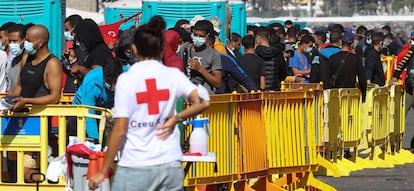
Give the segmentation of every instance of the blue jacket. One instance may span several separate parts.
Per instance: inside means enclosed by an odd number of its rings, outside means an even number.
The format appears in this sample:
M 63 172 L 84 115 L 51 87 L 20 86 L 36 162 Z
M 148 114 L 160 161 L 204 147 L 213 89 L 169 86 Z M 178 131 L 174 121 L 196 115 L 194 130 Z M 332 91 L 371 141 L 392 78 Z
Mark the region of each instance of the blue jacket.
M 222 85 L 218 90 L 217 88 L 215 94 L 220 94 L 227 93 L 226 89 L 228 86 L 226 78 L 231 77 L 250 91 L 252 90 L 256 90 L 258 89 L 255 84 L 247 75 L 234 59 L 228 55 L 224 54 L 220 54 L 221 61 L 222 65 Z M 232 91 L 234 90 L 229 90 Z
M 104 106 L 108 98 L 105 90 L 105 86 L 103 74 L 103 67 L 97 67 L 97 68 L 90 70 L 84 77 L 81 85 L 76 92 L 75 96 L 72 103 L 74 105 L 102 106 Z M 93 138 L 98 139 L 99 137 L 97 122 L 94 118 L 86 118 L 86 130 L 88 138 Z M 92 114 L 95 114 L 95 111 L 88 111 Z

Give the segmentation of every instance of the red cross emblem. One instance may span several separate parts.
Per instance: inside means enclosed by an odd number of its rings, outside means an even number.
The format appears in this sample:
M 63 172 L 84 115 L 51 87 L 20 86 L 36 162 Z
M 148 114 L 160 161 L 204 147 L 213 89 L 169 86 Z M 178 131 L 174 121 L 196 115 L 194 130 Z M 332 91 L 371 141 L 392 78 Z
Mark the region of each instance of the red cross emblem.
M 149 115 L 159 114 L 159 102 L 161 101 L 165 101 L 169 100 L 169 89 L 162 89 L 158 90 L 156 84 L 156 80 L 154 79 L 146 79 L 145 82 L 147 91 L 145 92 L 140 92 L 136 93 L 136 96 L 137 104 L 141 104 L 144 103 L 148 104 L 148 111 Z

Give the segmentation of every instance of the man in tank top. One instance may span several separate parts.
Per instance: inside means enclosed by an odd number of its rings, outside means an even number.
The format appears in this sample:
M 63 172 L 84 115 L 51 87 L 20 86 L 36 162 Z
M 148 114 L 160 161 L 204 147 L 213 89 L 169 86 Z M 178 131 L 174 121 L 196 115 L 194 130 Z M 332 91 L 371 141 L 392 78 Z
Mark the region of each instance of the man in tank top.
M 27 30 L 24 46 L 25 50 L 29 55 L 29 57 L 26 63 L 21 70 L 20 77 L 16 86 L 9 93 L 9 95 L 22 96 L 13 100 L 15 102 L 14 111 L 18 111 L 23 108 L 25 104 L 33 104 L 37 105 L 54 104 L 59 103 L 61 91 L 62 71 L 62 67 L 58 59 L 52 55 L 48 48 L 49 34 L 48 30 L 42 25 L 34 25 Z M 29 182 L 31 181 L 30 176 L 38 167 L 38 154 L 29 153 L 25 153 L 24 169 L 25 181 Z M 34 176 L 33 181 L 38 179 L 41 177 Z

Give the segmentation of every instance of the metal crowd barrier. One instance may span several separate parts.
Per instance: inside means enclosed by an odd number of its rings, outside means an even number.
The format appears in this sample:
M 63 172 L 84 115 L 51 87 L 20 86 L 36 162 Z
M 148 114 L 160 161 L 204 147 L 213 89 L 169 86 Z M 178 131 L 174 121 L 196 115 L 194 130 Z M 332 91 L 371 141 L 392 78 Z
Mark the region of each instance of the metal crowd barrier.
M 239 112 L 238 103 L 239 101 L 235 95 L 229 94 L 224 95 L 211 95 L 211 104 L 209 108 L 201 114 L 203 118 L 208 118 L 210 122 L 209 124 L 210 134 L 208 141 L 209 145 L 209 152 L 214 152 L 216 155 L 217 164 L 207 163 L 197 163 L 190 168 L 188 176 L 184 179 L 184 185 L 188 187 L 194 187 L 200 185 L 230 184 L 234 181 L 238 181 L 241 171 L 241 164 L 239 158 L 242 148 L 239 147 L 240 136 L 237 132 L 239 129 Z M 184 137 L 188 138 L 191 133 L 191 129 L 187 128 Z
M 24 174 L 23 159 L 25 152 L 40 152 L 40 157 L 39 161 L 40 167 L 40 172 L 45 174 L 48 166 L 48 126 L 50 117 L 58 117 L 58 154 L 61 155 L 66 152 L 66 117 L 76 117 L 77 121 L 78 136 L 81 141 L 85 141 L 86 134 L 85 123 L 85 118 L 88 117 L 100 120 L 99 128 L 102 136 L 106 116 L 110 115 L 110 111 L 102 108 L 78 105 L 77 106 L 67 105 L 33 105 L 28 112 L 9 112 L 0 114 L 1 125 L 2 133 L 0 137 L 1 144 L 0 148 L 0 152 L 17 152 L 17 183 L 9 183 L 5 178 L 0 176 L 0 190 L 7 190 L 7 189 L 23 191 L 32 191 L 35 186 L 35 183 L 25 183 L 23 175 Z M 65 186 L 65 177 L 60 177 L 58 183 L 49 183 L 46 180 L 39 185 L 40 190 L 49 191 L 62 191 Z M 89 114 L 90 109 L 98 112 L 100 114 Z M 0 163 L 6 162 L 1 159 Z M 1 169 L 3 172 L 3 165 Z
M 317 103 L 315 100 L 315 92 L 311 91 L 293 91 L 289 92 L 268 92 L 263 93 L 263 101 L 265 114 L 269 168 L 269 175 L 277 175 L 275 180 L 270 181 L 280 190 L 291 190 L 303 188 L 315 188 L 323 190 L 335 190 L 334 188 L 318 180 L 313 177 L 313 172 L 317 170 L 318 166 L 317 160 L 318 156 L 315 137 L 316 137 L 316 127 L 315 119 L 318 115 L 315 109 Z

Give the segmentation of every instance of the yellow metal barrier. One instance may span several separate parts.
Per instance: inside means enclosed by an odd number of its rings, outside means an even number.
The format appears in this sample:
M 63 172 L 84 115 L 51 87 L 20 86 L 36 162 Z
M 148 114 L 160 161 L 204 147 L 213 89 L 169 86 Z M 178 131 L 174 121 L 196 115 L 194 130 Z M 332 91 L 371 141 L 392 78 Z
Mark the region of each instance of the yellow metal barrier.
M 239 140 L 240 138 L 236 132 L 239 130 L 239 122 L 238 99 L 237 95 L 227 94 L 221 95 L 211 95 L 211 104 L 209 108 L 202 113 L 202 117 L 208 118 L 210 122 L 209 125 L 210 133 L 209 140 L 209 152 L 215 152 L 217 160 L 216 164 L 206 163 L 197 163 L 192 166 L 189 171 L 190 172 L 184 180 L 184 185 L 190 187 L 205 184 L 232 183 L 231 182 L 239 180 L 241 169 L 241 164 L 238 157 L 240 156 Z M 188 138 L 192 129 L 188 128 L 185 133 Z M 215 168 L 217 168 L 217 172 L 213 172 Z
M 269 174 L 279 175 L 279 178 L 273 181 L 278 190 L 289 190 L 312 187 L 324 190 L 335 190 L 334 188 L 313 178 L 313 171 L 317 171 L 317 156 L 315 136 L 315 125 L 314 121 L 315 117 L 315 97 L 314 92 L 306 91 L 298 91 L 294 92 L 277 92 L 263 93 L 263 97 L 265 114 L 265 121 L 267 137 L 268 158 L 269 164 Z
M 388 148 L 389 134 L 390 130 L 389 123 L 389 91 L 388 87 L 378 87 L 371 89 L 367 92 L 367 97 L 364 110 L 364 117 L 367 121 L 366 132 L 366 136 L 370 152 L 370 156 L 367 160 L 373 164 L 377 167 L 393 167 L 393 161 L 385 161 L 385 152 Z
M 390 157 L 395 157 L 393 158 L 399 162 L 396 164 L 402 164 L 407 163 L 414 162 L 414 155 L 410 152 L 402 149 L 402 140 L 405 130 L 405 100 L 406 96 L 404 88 L 402 85 L 390 85 L 389 87 L 390 107 L 389 111 L 390 133 L 390 141 L 389 139 L 390 145 Z
M 23 162 L 24 152 L 40 152 L 40 157 L 39 161 L 40 165 L 40 172 L 45 174 L 48 166 L 47 148 L 48 146 L 48 126 L 50 117 L 57 116 L 59 122 L 58 137 L 58 152 L 60 156 L 66 151 L 66 117 L 72 116 L 76 116 L 77 118 L 78 137 L 83 141 L 85 140 L 86 131 L 85 126 L 85 118 L 88 117 L 99 119 L 101 123 L 99 127 L 101 132 L 103 131 L 103 124 L 105 124 L 105 116 L 109 115 L 111 111 L 101 108 L 85 106 L 57 105 L 46 105 L 42 106 L 34 106 L 30 108 L 29 112 L 15 113 L 10 112 L 1 114 L 1 123 L 2 133 L 0 137 L 1 144 L 0 148 L 0 152 L 17 152 L 17 183 L 6 183 L 0 174 L 0 190 L 7 190 L 32 191 L 36 185 L 32 183 L 25 183 L 23 177 L 24 171 Z M 55 184 L 51 184 L 46 181 L 40 183 L 39 190 L 50 191 L 58 190 L 62 191 L 65 185 L 64 177 L 60 177 L 59 182 Z M 99 111 L 100 114 L 90 114 L 88 110 L 94 110 Z M 12 120 L 17 120 L 17 128 L 14 123 L 6 123 Z M 0 161 L 1 165 L 4 161 Z M 11 125 L 4 126 L 7 124 Z M 6 132 L 11 132 L 10 134 Z

